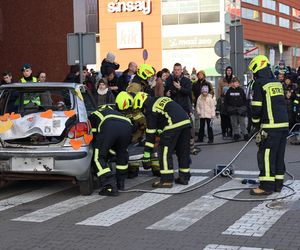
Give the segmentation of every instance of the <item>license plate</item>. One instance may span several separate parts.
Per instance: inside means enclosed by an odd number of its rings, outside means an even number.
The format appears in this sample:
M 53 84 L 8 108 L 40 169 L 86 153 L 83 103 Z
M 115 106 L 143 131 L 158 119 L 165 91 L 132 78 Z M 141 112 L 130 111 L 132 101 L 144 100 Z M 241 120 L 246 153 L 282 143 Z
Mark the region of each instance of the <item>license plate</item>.
M 36 172 L 40 171 L 45 172 L 45 171 L 49 172 L 49 171 L 53 170 L 54 165 L 54 161 L 53 157 L 46 157 L 32 158 L 28 158 L 12 157 L 11 161 L 12 171 L 25 171 Z

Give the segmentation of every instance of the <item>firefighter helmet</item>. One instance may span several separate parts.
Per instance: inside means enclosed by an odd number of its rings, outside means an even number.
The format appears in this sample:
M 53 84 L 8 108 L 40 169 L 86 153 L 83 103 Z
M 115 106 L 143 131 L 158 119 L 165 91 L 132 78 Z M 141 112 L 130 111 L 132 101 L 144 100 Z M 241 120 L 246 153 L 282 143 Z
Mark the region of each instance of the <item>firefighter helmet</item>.
M 148 94 L 144 92 L 139 92 L 135 95 L 134 100 L 133 109 L 140 109 L 142 108 L 145 101 L 148 97 Z
M 268 65 L 269 64 L 270 64 L 269 60 L 266 56 L 262 55 L 257 55 L 259 56 L 254 57 L 251 61 L 249 65 L 249 70 L 253 72 L 253 74 L 254 74 L 260 70 L 267 67 Z
M 146 79 L 151 77 L 155 74 L 155 70 L 151 65 L 145 64 L 141 64 L 138 68 L 137 75 L 140 77 L 144 80 L 146 80 Z
M 133 98 L 128 92 L 124 91 L 121 91 L 117 96 L 115 101 L 118 109 L 124 111 L 122 110 L 126 110 L 132 107 L 133 107 Z

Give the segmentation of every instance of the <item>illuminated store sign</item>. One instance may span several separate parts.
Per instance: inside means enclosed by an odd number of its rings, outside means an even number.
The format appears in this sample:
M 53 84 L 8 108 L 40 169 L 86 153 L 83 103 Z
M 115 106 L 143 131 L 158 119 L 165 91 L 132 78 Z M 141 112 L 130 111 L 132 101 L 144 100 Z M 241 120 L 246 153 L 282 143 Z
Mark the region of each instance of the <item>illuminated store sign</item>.
M 146 15 L 150 14 L 151 12 L 151 0 L 130 1 L 122 1 L 116 0 L 108 3 L 107 8 L 108 12 L 112 13 L 129 12 L 141 12 Z

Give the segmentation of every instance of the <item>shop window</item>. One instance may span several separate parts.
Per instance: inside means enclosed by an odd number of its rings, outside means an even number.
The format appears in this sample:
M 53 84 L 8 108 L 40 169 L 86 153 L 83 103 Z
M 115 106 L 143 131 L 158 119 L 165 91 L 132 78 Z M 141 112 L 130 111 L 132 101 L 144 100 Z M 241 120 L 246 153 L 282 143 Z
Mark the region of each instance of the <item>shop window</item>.
M 269 24 L 276 25 L 276 16 L 274 15 L 269 14 L 265 13 L 262 13 L 262 21 L 265 23 Z

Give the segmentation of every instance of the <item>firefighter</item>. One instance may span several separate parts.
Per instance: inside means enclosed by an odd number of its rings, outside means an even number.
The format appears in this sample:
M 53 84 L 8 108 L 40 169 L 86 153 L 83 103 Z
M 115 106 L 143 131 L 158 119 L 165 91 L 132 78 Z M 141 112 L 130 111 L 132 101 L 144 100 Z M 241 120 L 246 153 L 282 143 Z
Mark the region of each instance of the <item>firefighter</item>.
M 253 92 L 253 98 L 251 103 L 252 113 L 252 123 L 253 127 L 252 134 L 258 131 L 257 142 L 259 147 L 257 155 L 258 165 L 260 171 L 259 178 L 260 183 L 258 187 L 250 190 L 250 194 L 255 195 L 268 195 L 274 192 L 281 192 L 284 180 L 285 168 L 284 157 L 289 124 L 286 104 L 285 100 L 283 87 L 281 83 L 276 80 L 270 68 L 268 57 L 260 55 L 252 59 L 249 65 L 250 72 L 252 71 L 255 81 L 252 88 Z
M 126 90 L 128 92 L 136 93 L 139 92 L 146 92 L 150 94 L 153 92 L 150 85 L 148 84 L 150 83 L 152 78 L 155 74 L 155 70 L 151 65 L 145 64 L 140 64 L 138 68 L 137 73 L 131 81 L 128 86 Z
M 97 176 L 103 188 L 99 193 L 101 195 L 114 196 L 118 196 L 118 190 L 124 190 L 124 181 L 127 175 L 128 161 L 128 146 L 131 140 L 132 125 L 129 119 L 125 117 L 119 112 L 107 105 L 104 105 L 99 107 L 96 111 L 91 114 L 90 118 L 94 139 L 93 138 L 94 154 L 93 158 Z M 115 152 L 116 158 L 116 175 L 112 172 L 108 163 L 110 152 Z
M 139 92 L 146 92 L 151 95 L 154 95 L 153 88 L 152 90 L 151 84 L 153 77 L 155 74 L 155 69 L 151 65 L 147 64 L 141 64 L 138 68 L 137 73 L 127 87 L 126 91 L 135 94 Z M 138 143 L 144 137 L 146 128 L 146 121 L 144 115 L 138 110 L 134 110 L 128 114 L 135 125 L 136 129 L 133 135 L 133 143 Z M 160 169 L 158 160 L 151 160 L 151 166 L 150 164 L 144 169 L 151 169 L 154 176 L 160 176 Z M 128 175 L 129 179 L 138 176 L 139 163 L 131 163 L 129 166 Z M 155 157 L 157 152 L 156 148 L 153 153 Z M 156 137 L 156 141 L 158 141 L 160 137 Z
M 121 92 L 120 92 L 116 98 L 116 106 L 119 111 L 126 117 L 130 119 L 133 125 L 132 140 L 130 141 L 134 144 L 141 142 L 144 137 L 146 128 L 146 121 L 145 117 L 141 112 L 136 110 L 132 110 L 133 104 L 133 99 L 132 95 L 127 92 L 123 91 Z M 130 162 L 128 168 L 128 178 L 134 178 L 138 176 L 138 175 L 140 164 L 139 162 Z M 159 164 L 159 160 L 151 160 L 151 165 L 147 169 L 151 169 L 154 176 L 160 176 Z M 124 105 L 125 103 L 129 105 Z M 155 158 L 155 153 L 153 155 Z
M 159 156 L 160 169 L 161 177 L 160 181 L 155 182 L 151 185 L 156 188 L 171 188 L 173 184 L 174 175 L 172 155 L 175 150 L 179 165 L 179 177 L 175 179 L 175 183 L 186 185 L 188 184 L 190 177 L 190 171 L 189 167 L 190 163 L 190 137 L 191 123 L 188 116 L 181 106 L 171 99 L 167 97 L 149 97 L 148 93 L 138 92 L 134 98 L 134 102 L 133 109 L 141 109 L 144 113 L 147 121 L 146 140 L 144 149 L 143 166 L 146 167 L 151 163 L 150 157 L 154 147 L 156 133 L 160 133 Z

